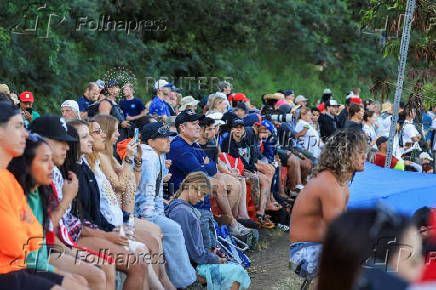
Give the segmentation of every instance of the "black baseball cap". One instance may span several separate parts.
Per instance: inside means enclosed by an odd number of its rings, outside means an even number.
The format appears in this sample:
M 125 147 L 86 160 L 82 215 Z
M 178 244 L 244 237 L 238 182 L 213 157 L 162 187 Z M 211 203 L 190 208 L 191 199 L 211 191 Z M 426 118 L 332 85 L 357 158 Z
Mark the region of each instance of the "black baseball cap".
M 244 126 L 245 125 L 243 120 L 239 118 L 235 119 L 232 121 L 232 128 L 236 127 L 240 125 Z
M 6 101 L 0 101 L 0 123 L 4 123 L 9 121 L 11 117 L 22 113 L 17 109 L 17 108 Z
M 177 134 L 176 132 L 172 131 L 169 130 L 168 126 L 165 125 L 161 122 L 150 122 L 142 127 L 141 134 L 141 138 L 144 142 L 148 140 L 149 139 L 164 138 L 170 136 L 176 136 Z
M 189 122 L 194 122 L 202 119 L 206 116 L 198 114 L 197 114 L 193 112 L 190 110 L 185 110 L 178 115 L 175 120 L 175 127 L 178 128 L 182 123 Z
M 382 144 L 388 141 L 388 138 L 386 136 L 383 136 L 379 137 L 376 141 L 376 146 L 378 147 Z
M 64 119 L 54 115 L 45 115 L 36 119 L 31 123 L 29 128 L 32 133 L 36 133 L 44 137 L 61 141 L 74 142 L 78 141 L 77 139 L 67 134 L 67 127 L 66 123 Z

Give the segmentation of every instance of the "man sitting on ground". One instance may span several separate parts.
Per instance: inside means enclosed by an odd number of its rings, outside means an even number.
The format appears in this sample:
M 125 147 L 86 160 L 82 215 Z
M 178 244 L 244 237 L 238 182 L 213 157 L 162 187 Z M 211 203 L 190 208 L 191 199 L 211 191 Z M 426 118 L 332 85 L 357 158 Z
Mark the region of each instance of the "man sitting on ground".
M 321 251 L 323 238 L 327 228 L 331 221 L 346 210 L 350 193 L 348 185 L 356 172 L 364 170 L 367 151 L 367 144 L 365 136 L 353 130 L 347 130 L 338 132 L 329 139 L 325 145 L 313 173 L 313 177 L 307 184 L 298 196 L 292 211 L 290 222 L 290 265 L 293 270 L 300 270 L 299 274 L 309 280 L 315 276 L 317 271 L 319 255 Z

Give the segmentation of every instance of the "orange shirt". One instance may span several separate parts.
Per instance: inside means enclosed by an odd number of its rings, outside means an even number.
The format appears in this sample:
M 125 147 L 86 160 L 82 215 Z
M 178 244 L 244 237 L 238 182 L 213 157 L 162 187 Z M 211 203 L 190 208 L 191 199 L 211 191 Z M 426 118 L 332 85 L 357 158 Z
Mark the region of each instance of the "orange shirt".
M 43 231 L 42 227 L 38 222 L 28 205 L 22 188 L 13 175 L 5 168 L 0 171 L 0 274 L 7 273 L 13 271 L 20 270 L 26 267 L 25 260 L 26 252 L 38 250 L 43 240 Z

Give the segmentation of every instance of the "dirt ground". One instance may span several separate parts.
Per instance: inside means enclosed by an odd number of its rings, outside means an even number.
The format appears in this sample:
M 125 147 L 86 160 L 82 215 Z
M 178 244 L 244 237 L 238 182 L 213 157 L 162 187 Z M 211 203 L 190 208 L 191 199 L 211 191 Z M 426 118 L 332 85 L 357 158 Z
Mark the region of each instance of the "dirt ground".
M 268 230 L 262 229 L 260 235 L 260 240 L 256 250 L 252 253 L 248 254 L 252 262 L 251 267 L 247 269 L 251 278 L 251 284 L 250 289 L 256 290 L 267 289 L 278 289 L 282 290 L 287 289 L 300 289 L 303 280 L 290 271 L 288 266 L 289 256 L 289 232 L 284 232 L 279 229 Z

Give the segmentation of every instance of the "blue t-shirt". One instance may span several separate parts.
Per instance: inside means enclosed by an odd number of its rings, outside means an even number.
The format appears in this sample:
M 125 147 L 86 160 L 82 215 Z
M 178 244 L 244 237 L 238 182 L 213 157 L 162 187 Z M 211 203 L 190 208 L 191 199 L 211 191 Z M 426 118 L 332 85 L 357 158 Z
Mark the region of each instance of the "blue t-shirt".
M 119 105 L 123 111 L 125 117 L 134 117 L 140 114 L 145 108 L 145 107 L 142 101 L 136 98 L 131 99 L 133 100 L 128 100 L 124 99 L 120 101 Z
M 164 115 L 168 117 L 171 116 L 169 106 L 169 104 L 163 100 L 162 100 L 157 96 L 155 96 L 155 97 L 152 101 L 149 108 L 149 114 L 153 115 L 154 114 L 159 115 L 157 116 L 162 116 Z
M 82 112 L 86 112 L 91 104 L 91 103 L 85 96 L 81 96 L 77 101 L 79 107 L 79 111 Z

